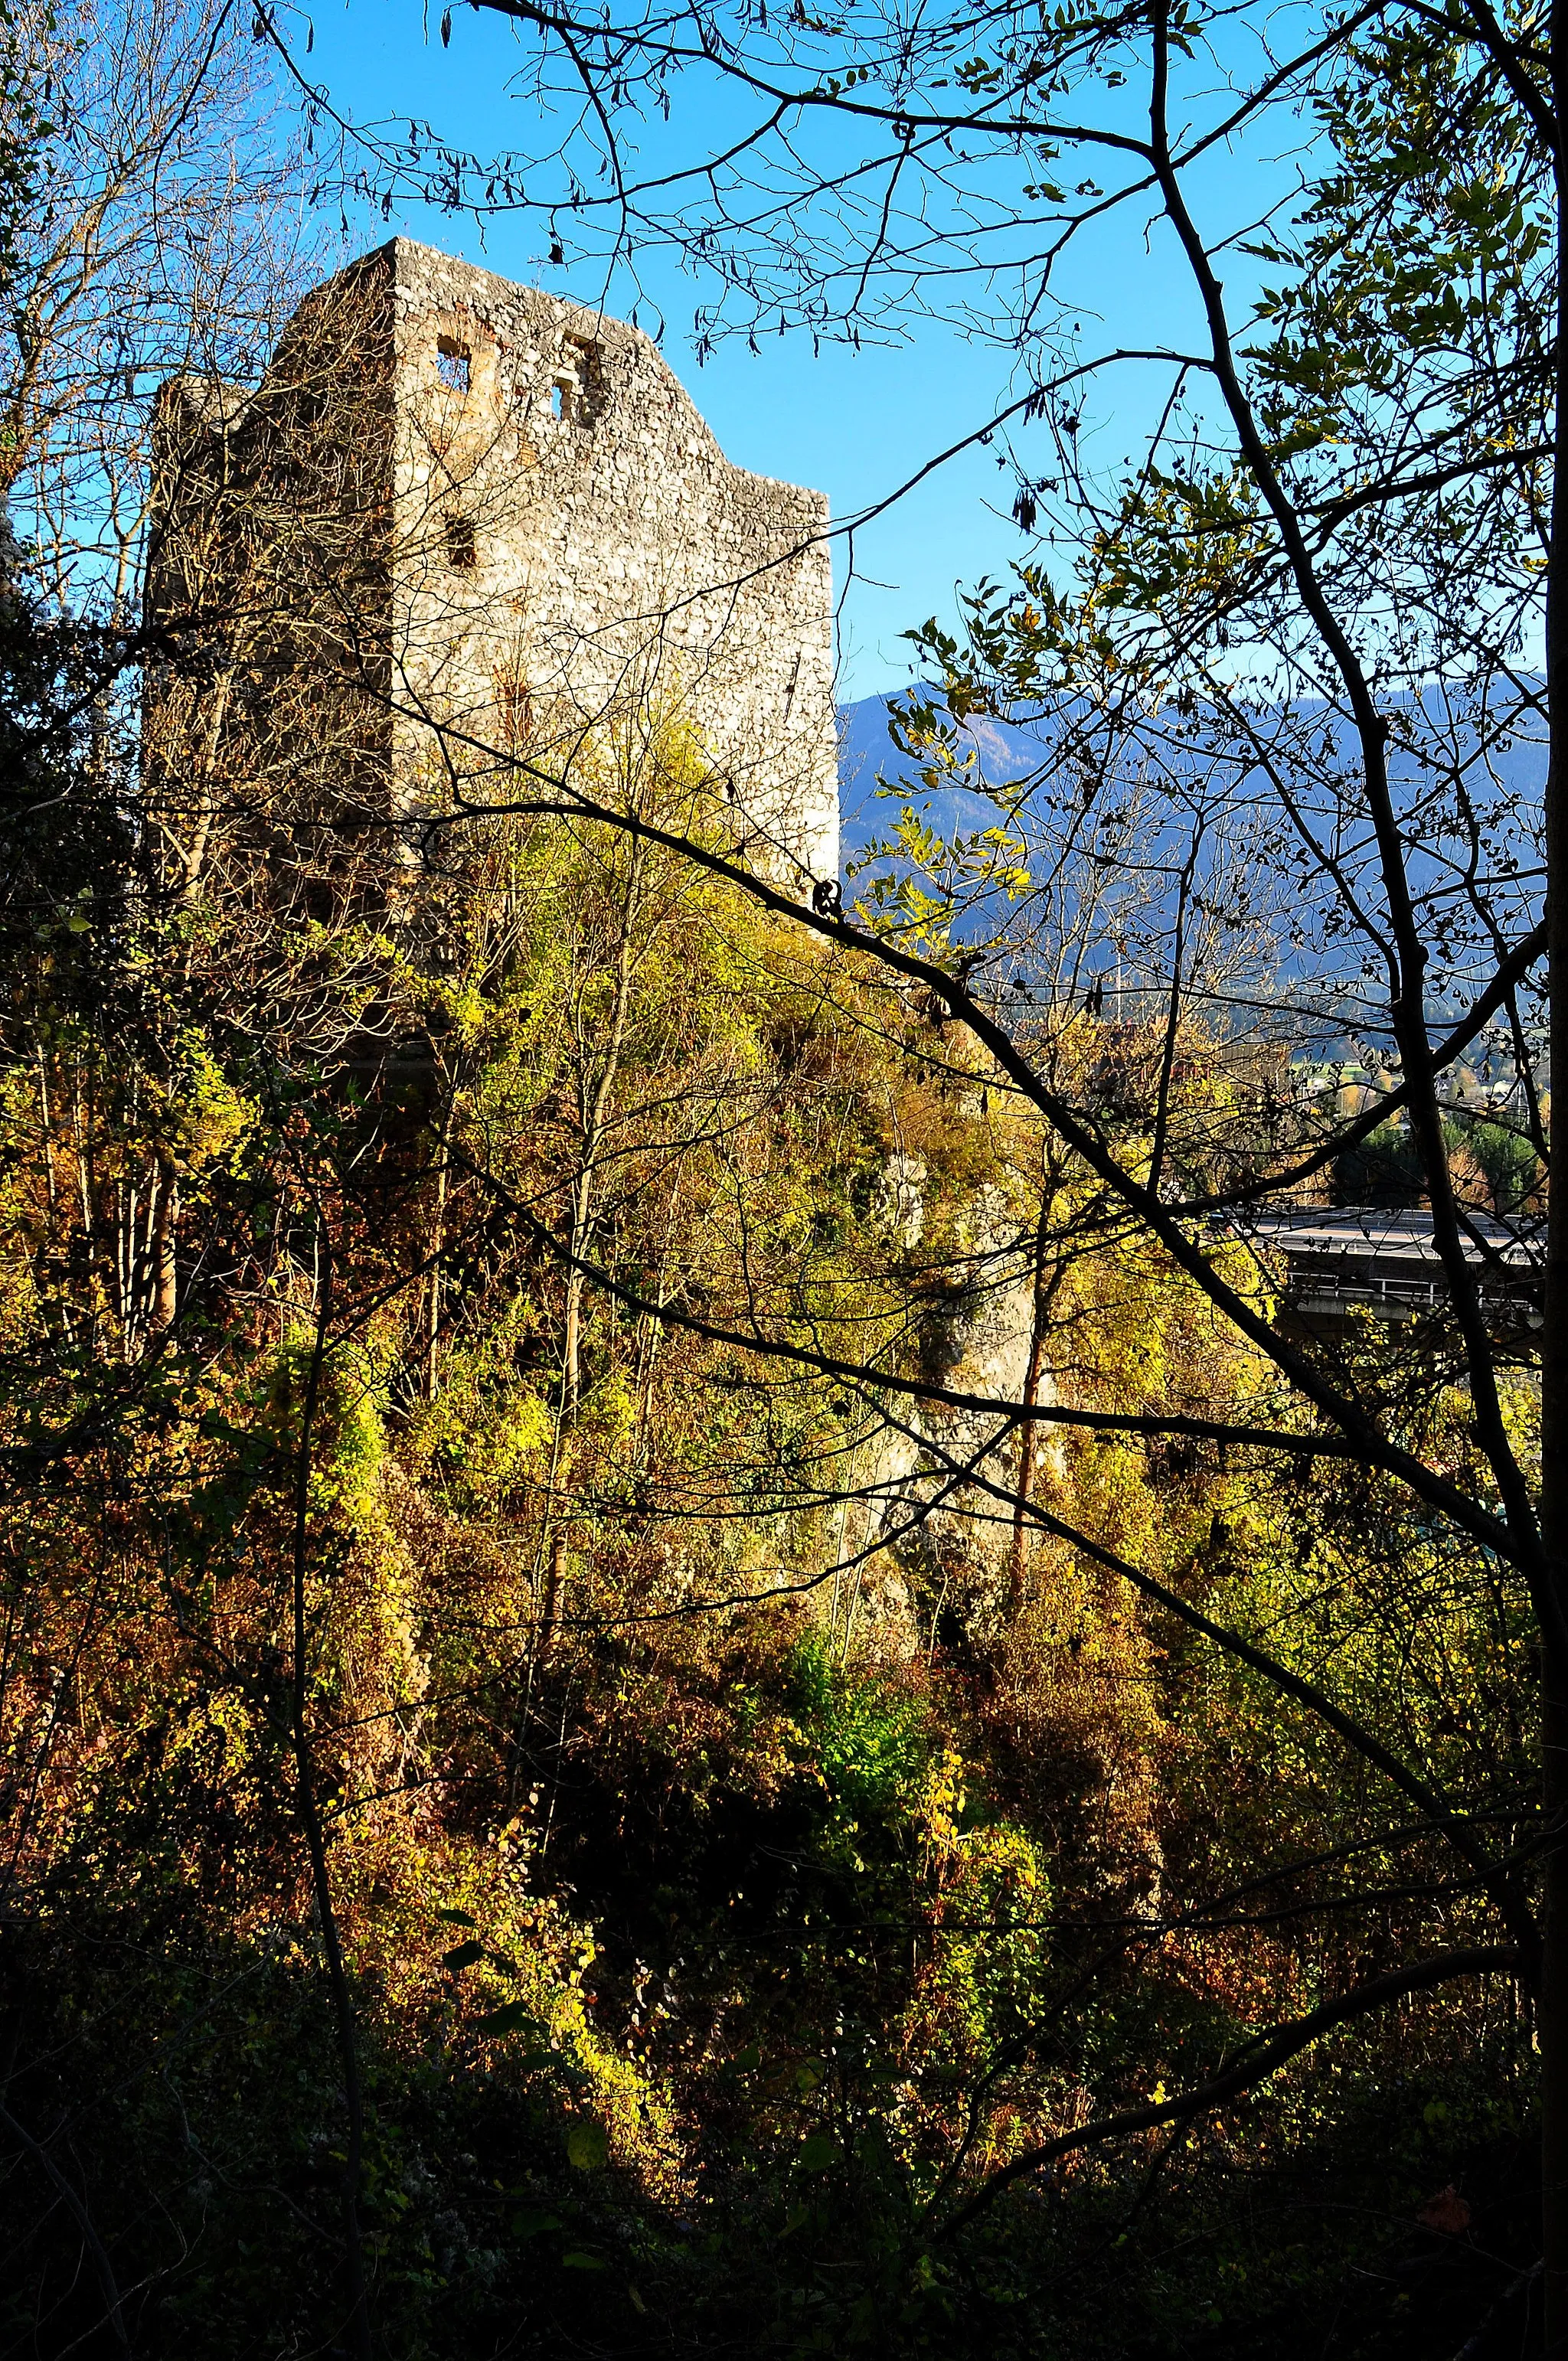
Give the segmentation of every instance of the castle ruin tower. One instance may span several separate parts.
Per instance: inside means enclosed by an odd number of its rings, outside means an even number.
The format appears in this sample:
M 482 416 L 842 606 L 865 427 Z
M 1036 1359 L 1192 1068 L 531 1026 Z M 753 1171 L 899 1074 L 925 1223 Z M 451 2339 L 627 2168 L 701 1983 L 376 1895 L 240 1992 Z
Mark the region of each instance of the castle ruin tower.
M 715 801 L 749 861 L 803 895 L 839 873 L 839 823 L 826 498 L 733 467 L 651 340 L 638 329 L 397 237 L 308 295 L 254 390 L 176 379 L 162 394 L 148 609 L 168 649 L 205 649 L 179 688 L 179 657 L 148 685 L 151 735 L 185 777 L 220 730 L 263 806 L 270 770 L 293 809 L 278 817 L 297 834 L 381 827 L 411 843 L 456 780 L 465 800 L 503 802 L 517 789 L 513 757 L 555 776 L 620 714 L 675 712 L 690 722 Z

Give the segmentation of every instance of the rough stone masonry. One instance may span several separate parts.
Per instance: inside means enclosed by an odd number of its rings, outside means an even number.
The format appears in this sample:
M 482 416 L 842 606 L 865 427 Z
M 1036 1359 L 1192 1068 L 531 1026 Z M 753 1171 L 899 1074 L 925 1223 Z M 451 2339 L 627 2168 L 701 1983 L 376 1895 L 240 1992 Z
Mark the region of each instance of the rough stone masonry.
M 838 875 L 839 823 L 826 498 L 733 467 L 651 340 L 633 327 L 397 237 L 308 295 L 254 391 L 181 379 L 164 390 L 149 609 L 166 626 L 217 610 L 258 616 L 247 671 L 238 623 L 226 626 L 227 674 L 268 683 L 249 702 L 233 687 L 225 727 L 262 751 L 288 708 L 295 779 L 303 732 L 336 734 L 331 771 L 345 801 L 400 823 L 437 804 L 442 774 L 504 783 L 506 755 L 559 763 L 620 716 L 678 710 L 693 722 L 714 786 L 750 859 L 803 893 Z M 311 686 L 312 668 L 356 676 L 358 707 Z

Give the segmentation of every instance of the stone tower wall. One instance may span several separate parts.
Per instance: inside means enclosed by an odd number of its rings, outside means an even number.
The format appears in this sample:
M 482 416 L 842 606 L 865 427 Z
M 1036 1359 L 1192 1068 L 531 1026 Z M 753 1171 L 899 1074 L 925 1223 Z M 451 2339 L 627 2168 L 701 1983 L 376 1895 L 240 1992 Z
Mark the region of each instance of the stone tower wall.
M 676 699 L 689 708 L 754 837 L 753 850 L 821 878 L 838 873 L 838 823 L 827 504 L 823 497 L 733 467 L 651 340 L 635 329 L 399 239 L 385 250 L 393 283 L 400 580 L 408 670 L 433 702 L 477 712 L 513 679 L 543 739 L 619 699 Z M 472 533 L 471 563 L 454 566 L 452 533 Z
M 368 769 L 382 768 L 385 814 L 397 826 L 437 807 L 455 761 L 477 796 L 506 796 L 510 755 L 554 770 L 609 714 L 676 708 L 692 719 L 718 796 L 751 858 L 800 890 L 838 873 L 838 806 L 826 500 L 732 467 L 650 339 L 631 327 L 397 238 L 307 297 L 258 390 L 171 393 L 167 412 L 184 435 L 183 491 L 165 499 L 168 547 L 192 543 L 212 482 L 225 479 L 242 537 L 288 545 L 289 587 L 269 609 L 290 615 L 291 664 L 311 661 L 302 640 L 356 664 L 372 701 L 389 683 L 392 749 L 366 741 Z M 357 568 L 357 615 L 331 620 L 345 548 L 374 541 L 375 565 Z M 333 483 L 352 485 L 355 521 L 333 519 Z

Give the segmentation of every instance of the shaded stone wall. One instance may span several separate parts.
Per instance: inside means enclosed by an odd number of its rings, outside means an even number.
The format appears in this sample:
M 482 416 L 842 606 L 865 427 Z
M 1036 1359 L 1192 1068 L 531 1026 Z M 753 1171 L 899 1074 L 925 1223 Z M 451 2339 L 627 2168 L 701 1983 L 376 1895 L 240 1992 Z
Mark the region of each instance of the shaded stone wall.
M 260 387 L 246 388 L 181 377 L 161 388 L 153 423 L 154 471 L 144 600 L 152 639 L 143 681 L 142 758 L 172 862 L 171 883 L 193 889 L 221 868 L 231 890 L 255 890 L 328 914 L 354 898 L 359 871 L 373 898 L 389 859 L 402 865 L 392 787 L 395 747 L 392 628 L 395 575 L 390 311 L 384 288 L 340 285 L 308 301 L 292 322 Z

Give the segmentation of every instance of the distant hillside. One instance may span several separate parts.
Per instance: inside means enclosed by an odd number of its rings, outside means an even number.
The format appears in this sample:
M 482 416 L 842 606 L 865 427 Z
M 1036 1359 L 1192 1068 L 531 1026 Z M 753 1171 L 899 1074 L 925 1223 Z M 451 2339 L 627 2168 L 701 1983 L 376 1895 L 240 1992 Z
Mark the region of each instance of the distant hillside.
M 841 821 L 846 859 L 895 819 L 897 804 L 878 797 L 879 782 L 916 785 L 913 766 L 896 751 L 889 732 L 889 718 L 917 687 L 866 697 L 839 708 Z M 1507 839 L 1524 876 L 1537 854 L 1531 840 L 1539 823 L 1548 763 L 1544 737 L 1521 730 L 1508 738 L 1492 735 L 1486 754 L 1472 759 L 1467 784 L 1478 820 L 1495 847 Z M 1036 726 L 981 720 L 967 726 L 965 733 L 974 747 L 980 778 L 995 785 L 1022 777 L 1048 757 L 1056 730 L 1047 718 Z M 1472 733 L 1462 706 L 1438 683 L 1423 695 L 1425 728 L 1460 746 Z M 990 824 L 996 815 L 984 798 L 956 789 L 935 799 L 929 807 L 932 823 L 943 828 Z M 1389 769 L 1395 785 L 1414 796 L 1420 785 L 1413 757 L 1394 745 Z M 1330 763 L 1350 759 L 1350 748 L 1339 745 L 1341 724 L 1330 719 L 1323 751 Z M 1165 741 L 1164 762 L 1181 761 L 1180 747 Z M 1510 697 L 1533 686 L 1528 675 L 1508 684 Z
M 877 799 L 877 782 L 913 781 L 913 769 L 895 749 L 889 733 L 889 718 L 917 688 L 870 697 L 839 707 L 840 801 L 846 853 L 858 849 L 896 808 Z M 1495 807 L 1500 799 L 1516 798 L 1520 810 L 1524 836 L 1540 807 L 1547 773 L 1544 738 L 1521 733 L 1490 750 L 1486 764 L 1476 762 L 1476 803 Z M 993 785 L 1023 777 L 1049 753 L 1054 731 L 1048 719 L 1035 727 L 984 720 L 970 724 L 965 732 L 974 746 L 980 775 Z M 933 806 L 934 821 L 950 802 L 954 818 L 970 826 L 978 815 L 994 817 L 982 800 L 958 791 Z M 1427 694 L 1430 724 L 1463 731 L 1464 721 L 1438 709 L 1442 690 L 1436 686 Z M 1396 781 L 1412 785 L 1409 756 L 1402 763 L 1397 748 L 1391 766 Z M 1516 686 L 1530 688 L 1527 675 Z
M 1496 915 L 1511 928 L 1530 923 L 1539 907 L 1540 834 L 1547 762 L 1543 730 L 1499 728 L 1538 684 L 1521 674 L 1500 684 L 1500 706 L 1485 732 L 1486 752 L 1476 752 L 1475 698 L 1454 685 L 1436 681 L 1421 695 L 1419 737 L 1447 750 L 1447 814 L 1441 829 L 1423 825 L 1421 758 L 1396 740 L 1390 749 L 1390 777 L 1410 825 L 1410 881 L 1435 910 L 1466 887 L 1466 873 L 1474 861 Z M 897 824 L 898 797 L 879 796 L 879 786 L 906 787 L 919 797 L 923 815 L 945 836 L 994 825 L 997 810 L 983 796 L 957 787 L 927 798 L 910 763 L 894 747 L 889 718 L 920 686 L 909 689 L 861 699 L 839 708 L 842 854 L 847 866 Z M 1296 905 L 1276 950 L 1276 976 L 1305 978 L 1358 995 L 1364 953 L 1325 896 Z M 1049 761 L 1059 724 L 1047 716 L 1031 726 L 981 720 L 967 726 L 979 779 L 994 785 L 1021 778 Z M 1355 753 L 1342 719 L 1326 711 L 1315 758 L 1354 778 Z M 1159 759 L 1172 785 L 1210 758 L 1179 736 L 1163 738 Z M 1470 820 L 1462 830 L 1452 807 L 1452 764 L 1463 764 Z M 1187 844 L 1178 796 L 1172 807 L 1171 875 Z M 984 902 L 970 906 L 959 930 L 969 935 L 985 928 Z M 1152 901 L 1160 898 L 1158 837 L 1148 873 Z M 1431 988 L 1466 995 L 1462 971 Z M 1357 860 L 1372 859 L 1370 841 L 1358 848 Z
M 844 859 L 850 860 L 896 820 L 897 804 L 878 796 L 878 779 L 890 784 L 914 780 L 911 767 L 897 752 L 889 734 L 889 717 L 913 690 L 866 697 L 839 708 L 841 821 Z M 1006 723 L 981 722 L 970 729 L 981 777 L 995 785 L 1021 777 L 1033 769 L 1049 751 L 1049 736 Z M 996 815 L 983 798 L 959 789 L 937 798 L 929 809 L 932 821 L 945 831 L 990 824 Z

